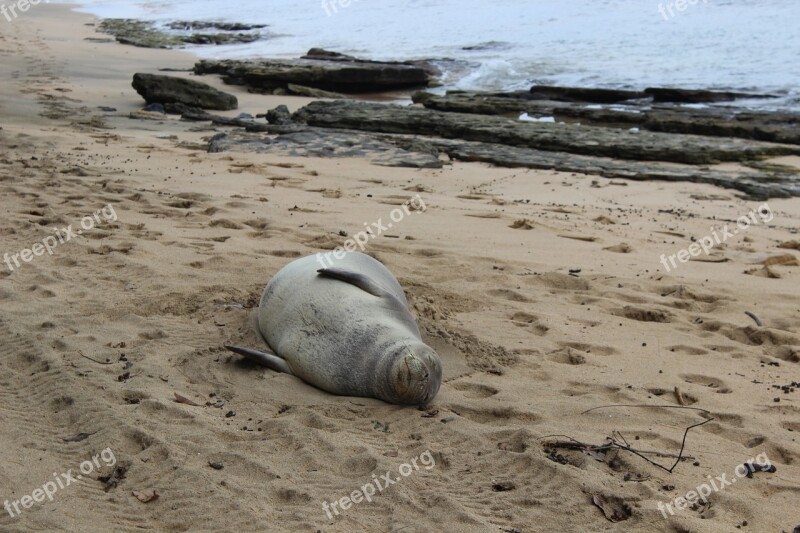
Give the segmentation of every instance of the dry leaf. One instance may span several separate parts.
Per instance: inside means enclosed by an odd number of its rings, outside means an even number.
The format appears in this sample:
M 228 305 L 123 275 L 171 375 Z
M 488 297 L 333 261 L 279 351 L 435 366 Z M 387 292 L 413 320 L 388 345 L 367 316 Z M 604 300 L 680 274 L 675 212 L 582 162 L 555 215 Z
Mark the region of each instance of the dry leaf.
M 193 406 L 199 407 L 201 405 L 177 393 L 174 393 L 175 399 L 176 402 L 188 405 Z

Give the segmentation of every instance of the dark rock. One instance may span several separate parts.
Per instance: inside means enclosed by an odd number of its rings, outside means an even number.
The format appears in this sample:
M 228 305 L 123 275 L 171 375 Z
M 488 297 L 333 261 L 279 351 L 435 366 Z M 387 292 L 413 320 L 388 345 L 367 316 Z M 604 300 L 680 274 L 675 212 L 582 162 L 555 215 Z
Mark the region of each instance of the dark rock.
M 255 118 L 254 116 L 248 113 L 241 113 L 235 118 L 240 119 L 254 120 Z
M 312 59 L 249 61 L 226 60 L 201 60 L 195 66 L 194 72 L 199 75 L 210 74 L 221 74 L 226 83 L 249 86 L 259 91 L 271 92 L 277 89 L 287 90 L 289 84 L 328 91 L 352 94 L 395 90 L 427 86 L 435 82 L 434 76 L 429 69 L 421 65 L 348 59 L 323 57 Z
M 266 117 L 269 124 L 279 125 L 283 125 L 290 124 L 292 121 L 291 114 L 287 106 L 283 105 L 280 105 L 275 108 L 267 112 Z
M 184 104 L 180 103 L 168 103 L 164 105 L 166 113 L 171 114 L 183 115 L 189 113 L 204 113 L 204 111 L 200 108 L 192 106 L 188 106 Z
M 204 109 L 225 110 L 237 109 L 238 103 L 236 97 L 218 90 L 206 84 L 192 80 L 160 75 L 138 73 L 133 76 L 133 88 L 150 104 L 154 103 L 167 104 L 177 104 Z
M 209 21 L 176 21 L 168 24 L 169 29 L 190 31 L 195 30 L 216 30 L 232 32 L 241 31 L 249 31 L 268 27 L 263 24 L 232 23 Z
M 561 87 L 553 86 L 536 85 L 529 90 L 533 98 L 548 100 L 576 102 L 601 103 L 616 103 L 628 100 L 646 98 L 648 95 L 640 91 L 634 91 L 613 89 L 591 88 Z
M 143 111 L 159 113 L 165 114 L 166 112 L 164 105 L 163 105 L 159 103 L 151 103 L 153 104 L 149 104 L 143 108 Z
M 443 96 L 422 92 L 415 93 L 412 97 L 415 103 L 420 103 L 429 108 L 442 111 L 497 115 L 527 113 L 536 117 L 551 116 L 558 121 L 578 121 L 595 125 L 630 128 L 635 127 L 652 131 L 741 138 L 788 144 L 800 144 L 800 113 L 742 111 L 738 109 L 719 107 L 696 109 L 673 106 L 628 106 L 624 108 L 600 109 L 573 103 L 531 100 L 527 92 L 492 93 L 452 91 Z
M 734 92 L 684 89 L 674 88 L 648 88 L 644 92 L 653 98 L 655 102 L 692 103 L 708 103 L 732 101 L 739 99 L 768 98 L 774 98 L 774 95 L 753 94 Z
M 348 98 L 344 94 L 307 87 L 294 84 L 288 84 L 286 88 L 288 94 L 296 96 L 302 96 L 316 98 L 324 98 L 339 99 Z
M 311 48 L 302 59 L 320 59 L 329 60 L 352 61 L 358 61 L 358 59 L 352 56 L 333 51 L 329 51 L 321 48 Z
M 433 111 L 423 108 L 344 101 L 317 101 L 310 104 L 293 115 L 293 119 L 317 127 L 344 128 L 366 131 L 436 136 L 444 138 L 493 143 L 549 151 L 559 151 L 577 154 L 635 160 L 647 160 L 694 164 L 707 164 L 726 161 L 740 161 L 768 156 L 800 154 L 800 148 L 745 140 L 645 132 L 634 133 L 618 129 L 566 124 L 525 123 L 503 117 Z

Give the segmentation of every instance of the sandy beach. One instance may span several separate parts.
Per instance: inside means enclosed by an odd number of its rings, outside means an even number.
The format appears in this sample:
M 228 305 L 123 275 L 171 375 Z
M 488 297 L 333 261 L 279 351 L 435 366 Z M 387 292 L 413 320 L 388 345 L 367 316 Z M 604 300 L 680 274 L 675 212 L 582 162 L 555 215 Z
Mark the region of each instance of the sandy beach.
M 133 73 L 192 68 L 197 58 L 182 51 L 141 49 L 98 40 L 93 19 L 62 6 L 39 4 L 12 22 L 0 20 L 0 256 L 0 468 L 0 531 L 76 531 L 536 532 L 540 531 L 791 532 L 800 522 L 800 200 L 743 201 L 735 191 L 701 184 L 619 180 L 589 175 L 449 162 L 441 169 L 389 168 L 358 158 L 321 158 L 207 151 L 209 138 L 227 129 L 201 122 L 130 119 L 145 104 L 130 85 Z M 425 410 L 389 405 L 377 400 L 331 396 L 290 377 L 240 361 L 224 345 L 262 346 L 250 322 L 264 286 L 291 259 L 332 250 L 371 223 L 392 219 L 393 225 L 367 242 L 366 251 L 384 263 L 401 282 L 425 338 L 442 356 L 445 378 L 438 396 Z M 206 75 L 201 80 L 238 97 L 240 108 L 220 115 L 261 114 L 283 103 L 294 112 L 311 99 L 255 94 Z M 397 480 L 365 501 L 327 508 L 387 474 Z M 705 238 L 715 239 L 710 252 L 669 263 Z M 394 217 L 400 205 L 418 195 L 426 209 Z M 714 481 L 706 500 L 685 506 L 688 493 Z M 769 160 L 800 168 L 800 156 Z

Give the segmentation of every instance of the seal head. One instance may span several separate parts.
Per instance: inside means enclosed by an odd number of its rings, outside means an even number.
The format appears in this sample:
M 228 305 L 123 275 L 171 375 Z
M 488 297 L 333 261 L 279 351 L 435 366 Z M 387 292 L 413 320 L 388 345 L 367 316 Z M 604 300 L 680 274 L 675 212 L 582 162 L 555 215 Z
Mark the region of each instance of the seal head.
M 411 344 L 405 344 L 397 348 L 393 356 L 388 359 L 393 362 L 388 373 L 389 379 L 385 390 L 381 396 L 390 403 L 409 405 L 426 405 L 435 397 L 440 387 L 442 378 L 442 370 L 439 357 L 433 349 L 422 343 L 415 343 Z

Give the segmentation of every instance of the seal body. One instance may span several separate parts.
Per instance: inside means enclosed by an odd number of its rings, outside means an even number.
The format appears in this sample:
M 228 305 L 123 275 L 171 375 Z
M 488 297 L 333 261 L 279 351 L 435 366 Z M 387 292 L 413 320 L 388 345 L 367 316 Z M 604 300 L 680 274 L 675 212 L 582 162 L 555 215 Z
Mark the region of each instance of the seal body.
M 441 361 L 433 349 L 424 344 L 400 284 L 384 265 L 370 256 L 355 252 L 345 252 L 342 259 L 330 257 L 327 264 L 321 256 L 310 256 L 296 260 L 283 268 L 270 280 L 261 298 L 258 317 L 259 331 L 276 356 L 283 360 L 290 373 L 321 389 L 337 395 L 373 397 L 397 404 L 425 404 L 431 401 L 438 391 L 441 381 Z

